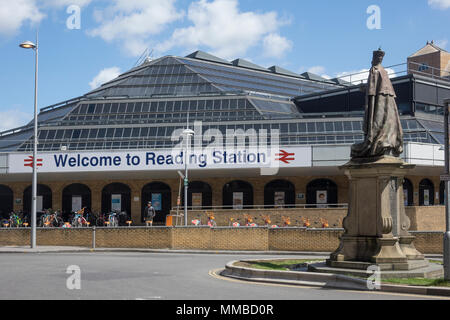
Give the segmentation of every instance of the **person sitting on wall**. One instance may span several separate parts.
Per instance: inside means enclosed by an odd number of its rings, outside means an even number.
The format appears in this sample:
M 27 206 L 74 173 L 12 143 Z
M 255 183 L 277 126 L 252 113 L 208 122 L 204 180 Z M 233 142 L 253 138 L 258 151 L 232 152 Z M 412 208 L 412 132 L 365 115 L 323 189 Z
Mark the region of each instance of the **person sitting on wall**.
M 155 217 L 156 213 L 156 212 L 150 201 L 149 201 L 144 211 L 144 215 L 147 227 L 148 225 L 152 226 L 154 217 Z

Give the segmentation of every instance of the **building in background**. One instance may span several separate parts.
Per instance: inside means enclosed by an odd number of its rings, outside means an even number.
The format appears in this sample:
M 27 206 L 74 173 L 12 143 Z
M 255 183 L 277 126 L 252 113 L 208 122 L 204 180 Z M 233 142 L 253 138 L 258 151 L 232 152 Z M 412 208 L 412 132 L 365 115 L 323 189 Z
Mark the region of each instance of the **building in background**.
M 408 73 L 413 73 L 421 75 L 428 75 L 434 77 L 450 79 L 450 53 L 443 49 L 437 46 L 434 41 L 428 42 L 428 40 L 426 46 L 421 49 L 412 55 L 408 57 L 407 61 L 408 63 Z
M 304 217 L 316 210 L 330 210 L 332 216 L 338 207 L 344 217 L 348 196 L 348 180 L 337 167 L 349 161 L 351 145 L 363 141 L 362 119 L 364 114 L 365 93 L 360 84 L 356 85 L 337 79 L 326 79 L 310 73 L 297 74 L 277 66 L 265 68 L 242 59 L 227 61 L 203 52 L 198 51 L 185 57 L 168 56 L 145 62 L 85 95 L 41 109 L 39 116 L 38 175 L 38 209 L 51 208 L 71 212 L 81 206 L 98 213 L 105 213 L 118 208 L 128 214 L 135 224 L 143 222 L 143 210 L 148 201 L 158 202 L 156 221 L 160 223 L 177 207 L 179 196 L 183 194 L 177 171 L 183 170 L 182 151 L 172 155 L 172 151 L 182 140 L 178 137 L 187 126 L 195 131 L 193 146 L 205 147 L 215 141 L 211 136 L 231 132 L 238 135 L 230 142 L 234 152 L 229 152 L 227 140 L 206 160 L 201 157 L 192 157 L 190 163 L 189 206 L 205 210 L 214 209 L 216 217 L 234 212 L 268 212 L 274 214 L 289 209 L 291 214 Z M 450 97 L 450 81 L 413 72 L 392 80 L 396 93 L 405 139 L 404 159 L 418 166 L 404 182 L 405 202 L 407 206 L 431 206 L 443 203 L 443 185 L 439 180 L 444 165 L 442 114 L 443 100 Z M 25 126 L 0 133 L 0 208 L 4 216 L 13 210 L 31 211 L 31 169 L 29 161 L 33 145 L 33 122 Z M 279 144 L 272 155 L 280 168 L 272 175 L 261 174 L 266 153 L 248 150 L 254 141 L 267 146 L 268 151 L 274 144 L 273 136 L 279 130 Z

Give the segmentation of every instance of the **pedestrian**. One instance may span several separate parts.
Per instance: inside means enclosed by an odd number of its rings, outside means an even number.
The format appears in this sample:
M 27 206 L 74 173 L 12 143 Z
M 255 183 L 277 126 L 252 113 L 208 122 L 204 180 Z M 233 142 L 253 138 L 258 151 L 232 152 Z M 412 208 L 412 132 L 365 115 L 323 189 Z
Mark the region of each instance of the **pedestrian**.
M 155 217 L 156 213 L 156 212 L 150 201 L 149 201 L 144 211 L 144 216 L 146 220 L 146 225 L 149 226 L 149 225 L 152 226 L 154 217 Z

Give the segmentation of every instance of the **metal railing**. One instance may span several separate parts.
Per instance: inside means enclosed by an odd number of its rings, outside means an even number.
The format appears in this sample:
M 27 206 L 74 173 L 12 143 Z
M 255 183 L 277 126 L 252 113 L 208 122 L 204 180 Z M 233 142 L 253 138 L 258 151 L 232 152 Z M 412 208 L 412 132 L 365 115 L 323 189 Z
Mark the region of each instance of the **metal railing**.
M 245 205 L 238 207 L 234 207 L 233 205 L 211 206 L 188 206 L 188 210 L 197 211 L 228 211 L 232 210 L 236 211 L 249 210 L 275 210 L 298 209 L 316 209 L 314 208 L 324 209 L 328 208 L 330 209 L 334 209 L 338 208 L 343 209 L 348 208 L 348 203 L 342 203 L 340 204 L 296 204 L 274 205 Z M 184 210 L 184 206 L 176 206 L 172 208 L 172 211 L 180 210 L 180 211 Z
M 450 71 L 445 70 L 413 62 L 409 62 L 405 63 L 397 64 L 384 67 L 387 71 L 390 77 L 397 77 L 402 75 L 411 74 L 416 74 L 440 80 L 450 81 Z M 358 85 L 366 83 L 370 69 L 355 73 L 346 74 L 336 78 L 345 82 L 344 86 Z

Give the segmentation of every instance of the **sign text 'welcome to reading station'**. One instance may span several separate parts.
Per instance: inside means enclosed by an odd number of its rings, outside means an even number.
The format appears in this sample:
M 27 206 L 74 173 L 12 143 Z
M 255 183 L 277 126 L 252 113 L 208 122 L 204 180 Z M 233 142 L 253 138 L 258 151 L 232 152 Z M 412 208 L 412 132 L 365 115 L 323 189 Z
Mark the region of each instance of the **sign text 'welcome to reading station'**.
M 38 159 L 38 170 L 43 173 L 74 172 L 119 171 L 174 170 L 184 169 L 185 157 L 184 151 L 175 151 L 163 150 L 159 151 L 113 152 L 98 153 L 92 152 L 68 153 L 40 153 Z M 259 150 L 246 149 L 238 150 L 204 150 L 200 152 L 193 152 L 188 154 L 188 165 L 193 169 L 229 169 L 252 168 L 295 167 L 311 167 L 311 149 L 306 147 L 296 147 L 294 148 L 285 148 L 274 150 L 267 149 Z M 9 173 L 27 173 L 31 172 L 32 157 L 28 154 L 18 153 L 9 154 Z

